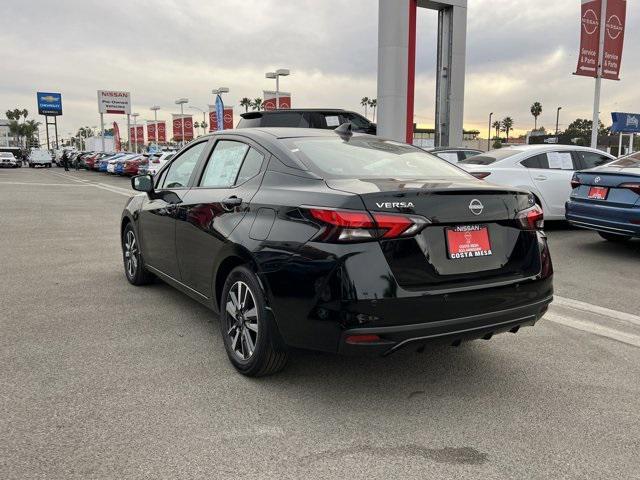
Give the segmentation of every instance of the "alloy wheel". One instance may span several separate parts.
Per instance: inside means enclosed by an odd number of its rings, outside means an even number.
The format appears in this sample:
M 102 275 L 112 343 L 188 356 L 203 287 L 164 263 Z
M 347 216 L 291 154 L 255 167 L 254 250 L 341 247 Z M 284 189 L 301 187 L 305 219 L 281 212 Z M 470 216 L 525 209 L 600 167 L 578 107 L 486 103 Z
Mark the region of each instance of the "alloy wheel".
M 135 278 L 135 276 L 138 266 L 139 256 L 139 252 L 134 232 L 130 229 L 126 234 L 124 245 L 125 266 L 128 277 L 131 279 Z
M 253 354 L 256 347 L 258 335 L 258 314 L 256 300 L 249 286 L 244 281 L 236 281 L 229 290 L 226 301 L 227 323 L 227 334 L 229 337 L 231 348 L 235 355 L 242 360 L 248 360 Z

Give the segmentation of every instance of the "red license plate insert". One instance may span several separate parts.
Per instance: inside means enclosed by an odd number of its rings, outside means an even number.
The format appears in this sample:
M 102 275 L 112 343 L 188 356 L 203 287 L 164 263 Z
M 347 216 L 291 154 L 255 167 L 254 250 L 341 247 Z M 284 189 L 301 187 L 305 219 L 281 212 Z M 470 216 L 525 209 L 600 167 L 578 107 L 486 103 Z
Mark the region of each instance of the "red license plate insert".
M 491 245 L 487 225 L 461 225 L 453 227 L 446 228 L 446 235 L 448 255 L 449 259 L 457 259 L 481 257 L 492 255 Z
M 591 186 L 588 193 L 588 198 L 593 199 L 605 200 L 607 197 L 609 189 L 607 187 Z

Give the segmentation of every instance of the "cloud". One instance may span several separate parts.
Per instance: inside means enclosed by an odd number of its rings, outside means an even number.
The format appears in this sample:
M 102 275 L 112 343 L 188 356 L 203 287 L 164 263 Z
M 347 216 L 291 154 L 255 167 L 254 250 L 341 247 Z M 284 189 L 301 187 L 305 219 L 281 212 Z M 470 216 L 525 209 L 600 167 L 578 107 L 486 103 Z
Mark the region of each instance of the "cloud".
M 135 110 L 144 118 L 152 118 L 148 106 L 161 104 L 161 119 L 176 111 L 174 99 L 184 96 L 201 109 L 212 101 L 211 89 L 222 85 L 231 88 L 226 102 L 236 105 L 242 96 L 255 97 L 274 87 L 272 81 L 264 78 L 264 72 L 279 67 L 291 68 L 293 75 L 282 80 L 281 89 L 293 91 L 294 105 L 340 107 L 360 110 L 359 98 L 376 96 L 377 44 L 377 0 L 161 0 L 100 2 L 95 0 L 52 2 L 45 0 L 27 0 L 5 3 L 0 21 L 0 52 L 4 73 L 0 90 L 0 112 L 18 105 L 35 112 L 35 93 L 38 89 L 62 92 L 65 115 L 61 118 L 63 135 L 82 125 L 97 125 L 96 89 L 119 89 L 131 91 Z M 544 104 L 540 124 L 555 125 L 555 108 L 563 105 L 561 124 L 579 116 L 590 117 L 594 80 L 571 76 L 576 63 L 579 35 L 579 2 L 548 0 L 469 0 L 465 126 L 484 130 L 489 111 L 500 118 L 510 115 L 519 129 L 531 128 L 533 121 L 528 108 L 535 100 Z M 433 125 L 435 86 L 435 56 L 437 21 L 436 12 L 421 10 L 418 15 L 416 121 Z M 607 122 L 609 110 L 637 110 L 640 93 L 635 87 L 640 79 L 640 52 L 631 47 L 639 42 L 635 29 L 627 29 L 621 82 L 603 82 L 602 116 Z M 639 22 L 636 10 L 630 4 L 627 25 Z

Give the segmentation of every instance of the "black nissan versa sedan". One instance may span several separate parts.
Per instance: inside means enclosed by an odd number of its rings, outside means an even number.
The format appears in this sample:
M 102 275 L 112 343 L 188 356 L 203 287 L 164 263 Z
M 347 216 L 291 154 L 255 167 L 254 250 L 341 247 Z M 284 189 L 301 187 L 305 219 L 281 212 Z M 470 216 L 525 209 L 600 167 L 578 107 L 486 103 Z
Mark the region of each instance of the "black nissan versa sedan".
M 542 213 L 528 192 L 506 187 L 491 186 L 444 161 L 410 145 L 350 131 L 348 123 L 335 130 L 261 128 L 224 131 L 192 141 L 154 176 L 134 176 L 132 187 L 142 193 L 129 199 L 122 215 L 121 234 L 126 277 L 133 285 L 142 285 L 157 277 L 220 313 L 220 327 L 227 353 L 234 366 L 244 375 L 257 376 L 273 373 L 285 367 L 290 346 L 333 352 L 389 354 L 405 346 L 421 348 L 432 340 L 457 345 L 464 340 L 489 337 L 500 332 L 514 332 L 541 319 L 552 299 L 552 265 L 544 233 Z

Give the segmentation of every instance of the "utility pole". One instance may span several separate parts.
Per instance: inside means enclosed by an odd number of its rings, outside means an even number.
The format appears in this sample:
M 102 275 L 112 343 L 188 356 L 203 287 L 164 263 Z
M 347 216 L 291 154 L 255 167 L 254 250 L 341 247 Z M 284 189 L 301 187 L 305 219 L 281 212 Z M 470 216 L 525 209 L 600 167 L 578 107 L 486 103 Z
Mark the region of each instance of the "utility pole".
M 597 71 L 595 81 L 594 101 L 592 122 L 591 145 L 592 148 L 597 148 L 598 133 L 599 127 L 599 123 L 601 83 L 603 70 L 604 56 L 604 46 L 606 27 L 606 15 L 608 0 L 602 0 L 601 5 L 601 11 L 599 25 L 600 29 L 599 44 L 599 50 Z

